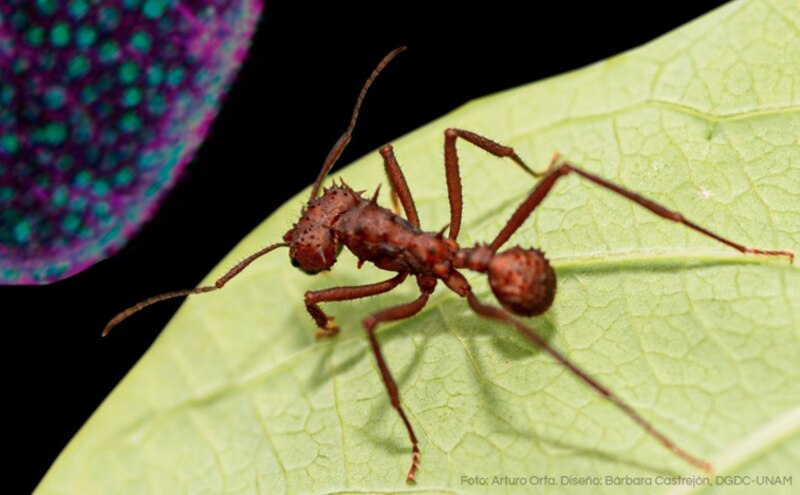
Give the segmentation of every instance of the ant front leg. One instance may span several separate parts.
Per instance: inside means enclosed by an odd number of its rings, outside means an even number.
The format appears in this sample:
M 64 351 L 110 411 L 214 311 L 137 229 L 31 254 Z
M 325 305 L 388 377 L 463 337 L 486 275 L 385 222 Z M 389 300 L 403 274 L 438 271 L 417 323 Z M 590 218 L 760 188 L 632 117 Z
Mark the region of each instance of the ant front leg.
M 418 227 L 420 226 L 418 215 L 414 201 L 403 173 L 395 156 L 391 145 L 387 144 L 378 151 L 384 159 L 384 166 L 391 185 L 391 195 L 394 205 L 395 213 L 398 213 L 397 202 L 399 201 L 402 205 L 408 220 L 413 226 Z
M 506 225 L 492 242 L 489 247 L 494 251 L 498 250 L 522 224 L 547 195 L 558 180 L 563 177 L 573 173 L 584 179 L 616 193 L 632 201 L 649 210 L 660 217 L 686 226 L 704 235 L 714 239 L 743 253 L 757 254 L 788 257 L 791 264 L 794 259 L 794 253 L 789 250 L 771 250 L 748 247 L 737 243 L 718 235 L 699 225 L 685 218 L 681 213 L 670 210 L 659 204 L 634 192 L 565 162 L 549 172 L 537 185 L 526 200 L 519 206 Z
M 392 405 L 400 416 L 407 430 L 412 446 L 412 462 L 407 477 L 407 482 L 414 484 L 416 472 L 419 466 L 420 456 L 419 443 L 412 426 L 402 407 L 400 400 L 400 394 L 395 381 L 388 367 L 375 333 L 377 325 L 382 322 L 401 320 L 413 316 L 423 309 L 435 287 L 436 280 L 428 277 L 417 277 L 422 292 L 418 298 L 412 302 L 383 310 L 371 315 L 364 320 L 364 324 L 377 365 Z
M 338 334 L 340 328 L 333 322 L 334 318 L 328 315 L 319 307 L 317 303 L 351 300 L 378 295 L 392 290 L 406 279 L 407 273 L 400 273 L 393 278 L 377 283 L 358 286 L 338 287 L 305 292 L 305 302 L 306 308 L 320 329 L 316 335 L 316 339 L 332 337 Z
M 459 164 L 456 146 L 456 139 L 461 138 L 482 149 L 498 157 L 506 157 L 510 158 L 527 173 L 535 178 L 542 176 L 525 164 L 512 147 L 504 146 L 476 133 L 460 129 L 448 128 L 445 132 L 445 142 L 444 147 L 446 179 L 451 212 L 451 219 L 449 227 L 449 239 L 456 240 L 461 226 L 463 204 L 462 187 L 459 169 Z

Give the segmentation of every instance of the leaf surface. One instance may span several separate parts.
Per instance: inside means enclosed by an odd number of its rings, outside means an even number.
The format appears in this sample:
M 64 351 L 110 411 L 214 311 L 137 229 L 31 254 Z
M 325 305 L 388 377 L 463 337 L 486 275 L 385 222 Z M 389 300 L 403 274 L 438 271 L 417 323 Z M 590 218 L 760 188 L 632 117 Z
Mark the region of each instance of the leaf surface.
M 430 493 L 516 493 L 552 477 L 544 493 L 587 492 L 569 477 L 598 482 L 592 493 L 747 492 L 748 486 L 675 486 L 677 477 L 700 475 L 638 428 L 626 416 L 508 328 L 481 320 L 460 298 L 441 287 L 421 315 L 381 328 L 378 335 L 421 443 L 422 463 L 416 488 L 403 483 L 411 450 L 403 425 L 391 407 L 359 322 L 369 313 L 416 297 L 412 280 L 385 296 L 326 306 L 344 330 L 335 340 L 314 342 L 315 329 L 302 304 L 304 290 L 381 281 L 388 275 L 370 267 L 358 270 L 352 255 L 343 254 L 333 271 L 310 278 L 294 269 L 281 252 L 258 261 L 221 292 L 188 300 L 157 341 L 66 448 L 36 491 L 40 493 L 364 493 L 372 491 Z M 682 447 L 713 462 L 721 475 L 800 476 L 800 269 L 779 259 L 743 255 L 572 176 L 563 180 L 511 242 L 544 249 L 556 268 L 560 282 L 555 303 L 545 316 L 529 320 L 552 344 L 609 387 Z M 800 8 L 795 1 L 737 1 L 643 47 L 572 73 L 477 100 L 393 143 L 415 197 L 424 229 L 437 230 L 449 222 L 441 149 L 445 127 L 472 129 L 513 147 L 530 163 L 543 170 L 556 150 L 587 169 L 665 204 L 717 233 L 754 247 L 800 250 Z M 534 184 L 518 167 L 459 143 L 466 206 L 461 245 L 491 240 Z M 239 259 L 280 238 L 296 217 L 305 191 L 274 214 L 238 245 L 203 282 L 210 283 Z M 342 177 L 356 189 L 371 189 L 385 180 L 379 155 L 375 152 L 342 171 Z M 469 276 L 480 298 L 493 301 L 484 279 Z M 792 487 L 772 486 L 769 493 L 787 493 Z

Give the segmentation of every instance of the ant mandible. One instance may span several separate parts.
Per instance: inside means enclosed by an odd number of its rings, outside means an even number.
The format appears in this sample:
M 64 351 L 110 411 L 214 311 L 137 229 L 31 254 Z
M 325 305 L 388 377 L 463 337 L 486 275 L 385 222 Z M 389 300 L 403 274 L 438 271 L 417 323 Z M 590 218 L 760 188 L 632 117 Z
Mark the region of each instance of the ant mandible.
M 330 151 L 314 184 L 300 219 L 283 237 L 283 241 L 266 247 L 241 261 L 210 286 L 169 292 L 149 298 L 125 310 L 110 320 L 103 332 L 104 336 L 123 320 L 147 306 L 163 300 L 220 289 L 255 260 L 279 247 L 289 247 L 291 263 L 309 275 L 331 269 L 343 245 L 362 263 L 371 262 L 379 268 L 398 274 L 378 283 L 305 292 L 305 306 L 319 328 L 317 338 L 334 337 L 340 330 L 320 307 L 320 303 L 358 299 L 389 292 L 411 275 L 416 278 L 421 294 L 414 301 L 376 312 L 363 320 L 369 342 L 392 406 L 403 421 L 412 445 L 412 459 L 406 480 L 413 483 L 420 463 L 419 441 L 401 403 L 399 390 L 387 364 L 376 335 L 376 328 L 381 323 L 412 317 L 424 308 L 439 281 L 468 302 L 469 306 L 481 316 L 508 324 L 568 369 L 571 373 L 612 403 L 662 445 L 687 462 L 707 472 L 713 468 L 710 463 L 682 449 L 609 389 L 583 370 L 512 314 L 525 317 L 543 314 L 552 305 L 557 285 L 555 271 L 539 249 L 516 247 L 498 252 L 547 195 L 559 179 L 573 173 L 579 177 L 627 198 L 661 217 L 684 225 L 744 253 L 794 257 L 793 251 L 750 248 L 726 239 L 642 196 L 559 159 L 556 154 L 546 173 L 540 174 L 528 167 L 513 149 L 470 131 L 451 128 L 446 130 L 444 148 L 446 178 L 450 208 L 450 226 L 438 232 L 421 231 L 415 202 L 390 144 L 379 149 L 391 186 L 395 212 L 376 204 L 379 188 L 370 200 L 342 182 L 320 192 L 321 185 L 349 142 L 365 95 L 382 69 L 406 47 L 399 47 L 385 56 L 362 87 L 347 129 Z M 460 138 L 496 156 L 509 158 L 530 175 L 540 180 L 491 243 L 462 249 L 457 242 L 462 216 L 462 192 L 456 142 Z M 504 309 L 479 302 L 459 269 L 466 269 L 488 274 L 490 288 Z M 400 203 L 407 218 L 398 216 Z

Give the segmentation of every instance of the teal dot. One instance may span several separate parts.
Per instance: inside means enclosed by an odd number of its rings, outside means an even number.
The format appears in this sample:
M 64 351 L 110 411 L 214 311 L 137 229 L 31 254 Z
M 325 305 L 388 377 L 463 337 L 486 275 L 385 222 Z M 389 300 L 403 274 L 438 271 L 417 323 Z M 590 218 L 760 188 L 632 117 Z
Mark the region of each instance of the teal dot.
M 38 9 L 41 13 L 46 15 L 50 15 L 54 14 L 57 9 L 57 4 L 56 0 L 36 0 L 36 4 Z
M 2 85 L 0 88 L 0 103 L 7 104 L 11 102 L 15 95 L 15 91 L 13 87 L 9 85 Z
M 115 225 L 102 237 L 101 241 L 101 245 L 114 239 L 120 235 L 122 228 L 120 225 Z M 114 219 L 114 217 L 108 217 L 108 222 L 103 223 L 110 223 L 110 220 Z
M 145 0 L 142 10 L 146 18 L 154 19 L 160 17 L 164 12 L 169 4 L 169 0 Z
M 47 268 L 47 272 L 46 277 L 49 279 L 60 279 L 66 272 L 71 266 L 67 264 L 58 264 Z
M 148 33 L 140 31 L 133 35 L 131 39 L 131 43 L 133 47 L 139 51 L 144 52 L 149 51 L 152 45 L 152 39 Z
M 118 10 L 109 6 L 101 8 L 99 16 L 99 24 L 107 30 L 111 30 L 115 29 L 119 24 L 120 18 L 120 14 Z
M 92 27 L 88 26 L 80 26 L 76 31 L 76 43 L 79 47 L 84 48 L 91 46 L 95 41 L 97 36 L 95 31 Z
M 72 140 L 77 143 L 82 144 L 87 143 L 91 138 L 93 129 L 89 120 L 85 118 L 80 118 L 74 123 Z
M 96 114 L 102 118 L 106 118 L 110 117 L 113 111 L 113 108 L 110 103 L 106 101 L 102 101 L 96 108 Z
M 90 162 L 98 160 L 100 155 L 100 150 L 98 146 L 92 146 L 92 147 L 85 151 L 85 155 L 88 160 Z
M 37 129 L 33 133 L 33 137 L 35 141 L 41 142 L 46 144 L 57 145 L 63 143 L 67 136 L 67 128 L 65 124 L 57 122 L 53 122 Z
M 89 8 L 89 4 L 87 0 L 72 0 L 69 5 L 69 12 L 71 16 L 75 19 L 81 19 L 85 15 Z
M 0 147 L 8 153 L 12 154 L 16 153 L 19 149 L 20 145 L 19 140 L 16 135 L 12 134 L 6 134 L 1 136 L 0 137 Z
M 119 47 L 117 43 L 113 41 L 107 41 L 102 44 L 99 48 L 98 57 L 101 62 L 111 62 L 117 59 L 119 55 Z
M 107 220 L 112 217 L 109 216 L 110 211 L 110 207 L 107 203 L 103 202 L 99 202 L 93 205 L 94 215 L 102 220 Z
M 36 179 L 35 181 L 37 185 L 38 186 L 42 188 L 48 188 L 46 187 L 50 185 L 50 179 L 48 176 L 44 175 L 39 175 Z
M 48 164 L 53 162 L 54 156 L 53 152 L 50 150 L 42 148 L 36 150 L 35 155 L 35 160 L 38 164 L 46 166 Z
M 108 154 L 104 158 L 103 162 L 100 166 L 100 169 L 105 173 L 116 169 L 119 162 L 118 155 L 117 157 L 117 152 L 113 152 Z
M 160 94 L 157 94 L 152 97 L 148 103 L 148 110 L 153 114 L 159 115 L 163 113 L 166 108 L 166 102 L 164 96 Z
M 139 156 L 137 161 L 140 168 L 148 169 L 154 167 L 152 166 L 158 165 L 158 154 L 154 152 L 145 152 Z
M 65 172 L 71 169 L 73 164 L 73 158 L 67 155 L 60 157 L 56 162 L 56 166 L 58 170 Z
M 41 45 L 44 39 L 44 29 L 40 26 L 33 26 L 26 32 L 25 38 L 28 43 L 32 45 L 37 46 Z
M 174 68 L 169 71 L 166 81 L 168 85 L 173 87 L 178 86 L 182 82 L 184 75 L 183 69 L 179 68 Z
M 14 191 L 15 190 L 10 187 L 4 186 L 0 188 L 0 199 L 3 203 L 7 203 L 8 202 L 12 199 L 14 195 Z
M 122 101 L 123 105 L 127 107 L 131 107 L 135 106 L 141 102 L 142 96 L 142 92 L 137 88 L 128 88 L 123 94 Z
M 165 75 L 163 70 L 158 66 L 152 66 L 147 74 L 147 82 L 152 86 L 156 86 L 162 83 Z
M 83 188 L 89 185 L 91 181 L 91 175 L 87 170 L 82 170 L 74 177 L 74 185 L 79 188 Z
M 73 57 L 69 63 L 67 69 L 68 75 L 74 78 L 83 76 L 88 73 L 90 69 L 90 65 L 89 61 L 87 57 L 81 54 L 80 54 Z
M 50 87 L 45 93 L 44 98 L 44 102 L 46 107 L 52 109 L 56 109 L 61 107 L 64 105 L 66 98 L 66 94 L 64 88 L 55 86 L 56 87 Z
M 12 68 L 13 73 L 19 75 L 26 71 L 30 68 L 30 60 L 27 58 L 18 58 L 13 61 Z
M 40 69 L 50 70 L 54 67 L 56 62 L 56 58 L 55 54 L 51 51 L 49 52 L 45 51 L 39 55 L 38 65 Z
M 91 104 L 97 99 L 98 95 L 97 91 L 94 87 L 90 86 L 86 86 L 81 89 L 81 101 L 86 104 Z
M 78 196 L 72 198 L 69 206 L 72 210 L 77 211 L 84 211 L 88 204 L 88 199 L 84 196 Z
M 17 242 L 22 242 L 26 241 L 29 237 L 31 233 L 31 226 L 29 222 L 25 220 L 22 220 L 16 224 L 14 228 L 14 236 Z
M 105 196 L 110 190 L 110 186 L 106 181 L 102 180 L 97 180 L 92 186 L 93 192 L 99 196 Z
M 69 41 L 71 36 L 70 29 L 68 24 L 63 22 L 55 24 L 50 33 L 50 40 L 53 45 L 57 47 L 62 47 L 66 45 Z
M 131 133 L 137 131 L 141 126 L 141 119 L 135 114 L 131 112 L 124 114 L 120 120 L 120 127 L 124 132 Z
M 12 26 L 18 30 L 27 25 L 31 23 L 28 22 L 28 17 L 26 14 L 25 9 L 12 9 L 12 13 L 9 17 Z
M 57 187 L 52 196 L 52 206 L 56 208 L 60 208 L 66 204 L 68 197 L 68 190 L 66 186 Z
M 101 143 L 112 145 L 116 142 L 118 138 L 118 134 L 113 130 L 109 128 L 110 129 L 104 129 L 101 134 L 100 139 Z
M 133 176 L 133 172 L 127 167 L 118 171 L 115 175 L 113 179 L 114 183 L 118 186 L 125 186 L 131 183 Z
M 75 214 L 68 214 L 64 219 L 61 224 L 63 229 L 68 232 L 73 234 L 77 232 L 81 225 L 80 217 Z
M 139 73 L 139 68 L 137 64 L 133 62 L 125 62 L 120 66 L 119 73 L 119 78 L 123 83 L 128 84 L 134 82 Z

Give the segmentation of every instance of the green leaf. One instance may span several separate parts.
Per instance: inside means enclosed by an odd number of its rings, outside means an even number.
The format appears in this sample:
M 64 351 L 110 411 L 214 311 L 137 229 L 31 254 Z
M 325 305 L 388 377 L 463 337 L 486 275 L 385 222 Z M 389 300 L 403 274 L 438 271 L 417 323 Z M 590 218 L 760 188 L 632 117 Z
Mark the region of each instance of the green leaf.
M 442 288 L 418 317 L 380 328 L 379 338 L 402 393 L 403 403 L 421 440 L 422 461 L 417 488 L 404 484 L 411 449 L 402 423 L 391 407 L 359 322 L 373 311 L 413 299 L 417 291 L 412 281 L 386 296 L 326 306 L 344 329 L 339 338 L 315 343 L 315 329 L 302 304 L 304 290 L 378 281 L 388 276 L 371 267 L 357 270 L 352 255 L 343 255 L 332 272 L 310 277 L 296 271 L 281 252 L 258 261 L 221 292 L 190 299 L 144 357 L 71 442 L 38 488 L 37 493 L 304 493 L 425 492 L 470 493 L 523 491 L 507 477 L 552 476 L 554 492 L 642 492 L 635 482 L 653 483 L 646 492 L 751 491 L 748 486 L 673 486 L 677 475 L 701 475 L 643 432 L 622 413 L 505 326 L 489 323 L 472 313 L 462 299 Z M 800 269 L 780 259 L 743 255 L 572 176 L 560 183 L 512 242 L 545 249 L 560 276 L 558 294 L 548 315 L 529 320 L 549 341 L 617 393 L 680 446 L 714 463 L 719 475 L 797 476 L 800 463 Z M 445 127 L 472 129 L 515 147 L 519 154 L 543 170 L 557 149 L 585 168 L 661 202 L 714 231 L 751 246 L 800 250 L 800 8 L 794 0 L 737 1 L 637 50 L 570 74 L 478 100 L 393 143 L 416 198 L 424 228 L 437 230 L 449 222 L 441 149 Z M 491 239 L 533 184 L 518 168 L 461 143 L 459 147 L 466 198 L 462 246 Z M 241 258 L 278 239 L 297 216 L 305 191 L 258 227 L 205 279 L 208 284 Z M 341 173 L 354 188 L 371 190 L 384 179 L 380 157 L 374 152 Z M 599 486 L 562 485 L 563 477 L 598 476 Z M 470 276 L 480 298 L 492 300 L 484 279 Z M 475 476 L 486 477 L 487 486 L 470 485 Z M 609 485 L 606 476 L 620 476 L 622 485 Z M 792 490 L 778 485 L 770 494 Z

